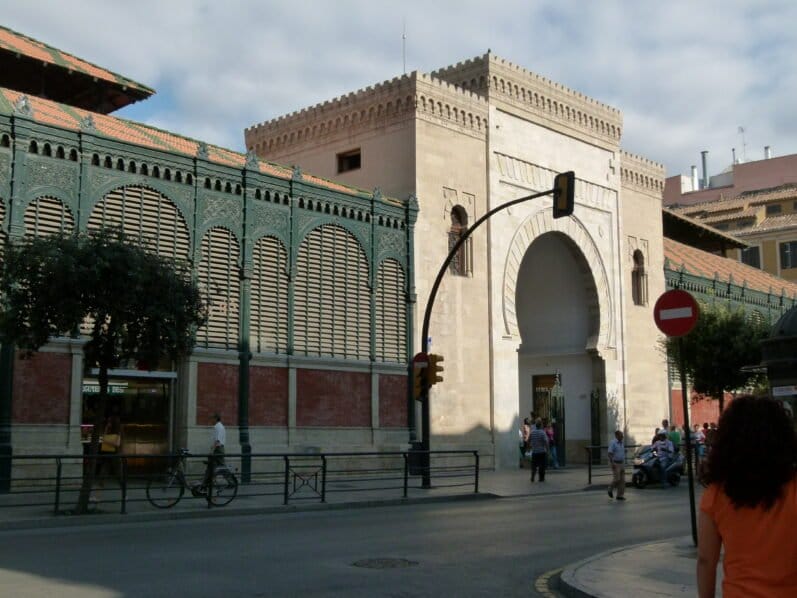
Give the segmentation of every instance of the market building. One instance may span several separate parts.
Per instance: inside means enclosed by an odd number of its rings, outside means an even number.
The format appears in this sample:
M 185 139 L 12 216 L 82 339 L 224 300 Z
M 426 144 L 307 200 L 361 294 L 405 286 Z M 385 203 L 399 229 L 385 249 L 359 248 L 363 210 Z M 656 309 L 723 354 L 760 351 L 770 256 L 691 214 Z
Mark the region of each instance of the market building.
M 160 453 L 186 446 L 204 453 L 212 415 L 217 411 L 228 426 L 228 453 L 298 450 L 302 448 L 395 449 L 406 444 L 408 415 L 406 364 L 411 350 L 412 243 L 417 204 L 413 198 L 397 199 L 359 189 L 107 114 L 122 106 L 153 94 L 151 89 L 9 29 L 0 28 L 0 241 L 51 234 L 117 227 L 152 250 L 190 263 L 209 306 L 209 322 L 198 332 L 196 350 L 182 362 L 162 364 L 154 371 L 135 363 L 111 372 L 110 395 L 122 418 L 122 451 L 129 454 Z M 56 338 L 27 360 L 5 345 L 0 362 L 0 444 L 4 453 L 80 453 L 93 397 L 97 393 L 96 370 L 83 360 L 80 338 Z

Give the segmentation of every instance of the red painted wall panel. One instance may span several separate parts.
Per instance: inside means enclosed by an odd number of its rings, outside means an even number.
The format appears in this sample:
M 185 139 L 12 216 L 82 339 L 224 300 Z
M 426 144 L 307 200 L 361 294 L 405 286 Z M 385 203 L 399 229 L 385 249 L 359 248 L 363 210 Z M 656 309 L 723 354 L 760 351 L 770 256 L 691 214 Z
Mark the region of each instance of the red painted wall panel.
M 371 377 L 368 373 L 331 371 L 301 369 L 297 371 L 297 426 L 360 427 L 371 427 Z
M 207 426 L 214 423 L 213 416 L 218 412 L 224 424 L 228 426 L 238 424 L 238 366 L 230 364 L 204 363 L 197 363 L 197 425 Z
M 22 360 L 18 353 L 14 364 L 12 408 L 12 422 L 18 424 L 69 424 L 71 372 L 71 355 L 67 353 L 58 353 L 40 352 Z
M 690 413 L 690 425 L 707 423 L 718 422 L 720 415 L 718 401 L 696 393 L 692 392 L 691 396 Z M 676 425 L 683 425 L 683 407 L 681 390 L 676 389 L 672 389 L 672 423 Z M 725 393 L 725 397 L 724 406 L 727 407 L 734 398 L 730 393 Z
M 379 375 L 379 423 L 381 428 L 392 427 L 407 427 L 407 377 L 402 375 Z
M 262 366 L 250 366 L 250 375 L 249 426 L 288 426 L 288 369 Z

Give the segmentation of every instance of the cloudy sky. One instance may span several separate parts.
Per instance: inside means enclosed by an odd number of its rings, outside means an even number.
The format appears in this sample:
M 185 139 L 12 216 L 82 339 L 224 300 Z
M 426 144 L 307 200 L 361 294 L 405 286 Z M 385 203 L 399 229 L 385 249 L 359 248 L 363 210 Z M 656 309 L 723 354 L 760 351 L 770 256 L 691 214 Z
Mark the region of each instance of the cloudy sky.
M 135 0 L 0 0 L 0 23 L 157 89 L 157 95 L 116 114 L 243 152 L 243 128 L 401 74 L 405 70 L 426 72 L 485 53 L 488 48 L 499 56 L 620 109 L 624 115 L 623 148 L 663 163 L 669 175 L 688 172 L 691 164 L 700 164 L 700 150 L 709 150 L 709 171 L 714 175 L 730 164 L 732 147 L 749 160 L 762 159 L 764 145 L 771 145 L 775 156 L 797 152 L 797 2 L 790 0 L 669 0 L 490 0 L 390 0 Z M 406 54 L 402 52 L 402 29 L 406 29 Z

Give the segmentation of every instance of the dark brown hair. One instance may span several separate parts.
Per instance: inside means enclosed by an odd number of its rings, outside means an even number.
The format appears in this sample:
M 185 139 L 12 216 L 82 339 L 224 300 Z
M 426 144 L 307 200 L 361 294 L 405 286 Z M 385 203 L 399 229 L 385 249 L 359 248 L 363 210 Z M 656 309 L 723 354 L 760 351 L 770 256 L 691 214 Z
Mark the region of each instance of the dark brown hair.
M 755 507 L 761 504 L 768 510 L 782 494 L 784 486 L 795 477 L 797 460 L 797 437 L 793 422 L 780 402 L 769 398 L 756 398 L 752 396 L 742 396 L 733 400 L 720 418 L 703 475 L 703 482 L 718 484 L 736 507 Z

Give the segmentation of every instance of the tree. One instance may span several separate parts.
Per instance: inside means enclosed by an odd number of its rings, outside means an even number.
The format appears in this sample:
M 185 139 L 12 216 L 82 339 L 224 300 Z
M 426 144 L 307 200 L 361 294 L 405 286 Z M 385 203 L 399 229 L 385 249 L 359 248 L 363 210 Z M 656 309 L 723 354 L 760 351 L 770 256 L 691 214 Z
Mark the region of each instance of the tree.
M 30 353 L 45 345 L 51 337 L 83 334 L 88 339 L 83 348 L 86 364 L 98 367 L 99 394 L 89 449 L 88 466 L 85 470 L 77 510 L 86 513 L 93 481 L 100 434 L 108 403 L 108 370 L 130 359 L 153 366 L 166 357 L 176 360 L 193 348 L 196 329 L 206 322 L 206 311 L 188 264 L 153 254 L 143 247 L 130 242 L 117 230 L 105 230 L 94 233 L 41 237 L 7 245 L 0 281 L 0 339 Z
M 676 367 L 680 367 L 682 346 L 685 372 L 695 391 L 705 394 L 718 400 L 720 412 L 724 409 L 724 392 L 730 392 L 757 383 L 758 373 L 741 370 L 744 366 L 757 365 L 761 359 L 760 342 L 769 335 L 769 324 L 759 319 L 749 318 L 741 308 L 732 310 L 728 306 L 701 304 L 700 316 L 693 330 L 682 338 L 667 338 L 666 345 L 668 355 Z

